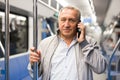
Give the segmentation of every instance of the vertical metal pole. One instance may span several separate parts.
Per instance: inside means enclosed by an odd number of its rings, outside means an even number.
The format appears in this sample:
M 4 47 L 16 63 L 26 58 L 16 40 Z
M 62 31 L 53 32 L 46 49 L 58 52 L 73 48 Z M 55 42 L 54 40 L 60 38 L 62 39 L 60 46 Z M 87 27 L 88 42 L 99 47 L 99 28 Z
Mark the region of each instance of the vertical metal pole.
M 112 80 L 111 71 L 111 66 L 112 60 L 114 56 L 116 51 L 118 48 L 120 44 L 120 37 L 116 44 L 114 50 L 113 48 L 112 56 L 111 54 L 108 66 L 108 80 Z
M 5 0 L 5 5 L 6 3 L 5 10 L 5 80 L 9 80 L 9 50 L 10 52 L 9 47 L 10 47 L 9 44 L 10 43 L 9 40 L 9 0 Z
M 37 26 L 37 0 L 33 0 L 33 45 L 37 50 L 37 39 L 38 41 L 37 36 L 38 32 L 37 29 L 38 31 Z M 33 71 L 34 69 L 33 74 L 33 80 L 37 80 L 38 78 L 38 63 L 36 62 L 35 64 L 34 62 L 34 66 Z

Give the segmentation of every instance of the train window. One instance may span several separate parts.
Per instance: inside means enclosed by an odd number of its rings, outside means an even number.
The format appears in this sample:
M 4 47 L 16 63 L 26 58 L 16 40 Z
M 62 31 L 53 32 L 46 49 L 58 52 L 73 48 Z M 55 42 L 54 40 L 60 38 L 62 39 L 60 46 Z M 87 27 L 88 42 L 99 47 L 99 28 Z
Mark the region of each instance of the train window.
M 46 3 L 47 4 L 48 4 L 48 0 L 40 0 Z
M 10 13 L 9 17 L 10 21 L 9 19 L 10 24 L 9 28 L 10 40 L 10 55 L 18 54 L 19 53 L 26 52 L 28 48 L 28 20 L 26 16 L 19 15 Z M 4 12 L 0 12 L 0 57 L 3 57 L 4 56 L 5 42 L 5 19 Z
M 63 7 L 60 3 L 59 5 L 59 10 Z
M 56 9 L 57 7 L 57 1 L 55 0 L 51 0 L 51 6 Z

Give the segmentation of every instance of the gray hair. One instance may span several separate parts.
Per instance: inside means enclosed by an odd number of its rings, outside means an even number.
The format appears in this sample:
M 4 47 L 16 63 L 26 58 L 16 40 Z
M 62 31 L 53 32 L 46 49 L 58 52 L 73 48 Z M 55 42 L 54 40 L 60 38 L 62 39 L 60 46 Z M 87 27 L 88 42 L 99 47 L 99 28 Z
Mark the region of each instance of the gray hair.
M 78 16 L 78 20 L 82 19 L 81 18 L 81 14 L 78 8 L 71 6 L 68 6 L 61 8 L 59 12 L 58 18 L 59 20 L 60 13 L 65 9 L 69 9 L 77 11 Z

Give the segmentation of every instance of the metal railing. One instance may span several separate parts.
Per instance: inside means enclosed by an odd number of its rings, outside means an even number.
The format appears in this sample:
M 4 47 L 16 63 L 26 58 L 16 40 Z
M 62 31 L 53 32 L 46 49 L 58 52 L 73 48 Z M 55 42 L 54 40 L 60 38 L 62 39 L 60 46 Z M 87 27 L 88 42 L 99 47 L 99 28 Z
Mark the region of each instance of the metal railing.
M 108 80 L 112 80 L 111 73 L 111 66 L 112 60 L 114 56 L 116 51 L 120 45 L 120 37 L 116 44 L 114 50 L 113 48 L 112 56 L 111 54 L 110 59 L 108 65 Z
M 5 50 L 1 41 L 0 42 L 0 47 L 2 51 L 4 56 L 5 56 Z
M 10 10 L 9 12 L 10 5 L 9 7 L 9 0 L 5 0 L 5 80 L 9 80 L 9 58 L 10 48 L 10 44 L 9 31 L 9 14 Z
M 37 4 L 38 4 L 37 0 L 33 0 L 33 45 L 35 48 L 36 49 L 37 49 L 37 41 L 38 43 L 37 39 L 38 41 L 37 37 L 38 31 L 37 32 L 38 28 L 37 21 L 37 15 L 38 17 L 37 12 Z M 38 63 L 36 62 L 34 63 L 33 72 L 33 80 L 38 80 Z M 36 51 L 37 50 L 35 50 L 35 51 Z

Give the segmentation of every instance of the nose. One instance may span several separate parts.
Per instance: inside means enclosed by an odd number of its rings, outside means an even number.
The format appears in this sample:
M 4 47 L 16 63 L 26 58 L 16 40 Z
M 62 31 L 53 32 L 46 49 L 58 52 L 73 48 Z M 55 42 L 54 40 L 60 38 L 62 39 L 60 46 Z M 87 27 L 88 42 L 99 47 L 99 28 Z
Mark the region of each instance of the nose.
M 64 24 L 64 26 L 68 27 L 70 25 L 68 20 L 66 20 Z

